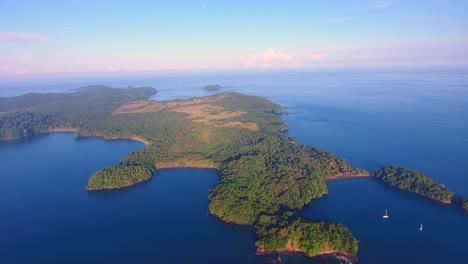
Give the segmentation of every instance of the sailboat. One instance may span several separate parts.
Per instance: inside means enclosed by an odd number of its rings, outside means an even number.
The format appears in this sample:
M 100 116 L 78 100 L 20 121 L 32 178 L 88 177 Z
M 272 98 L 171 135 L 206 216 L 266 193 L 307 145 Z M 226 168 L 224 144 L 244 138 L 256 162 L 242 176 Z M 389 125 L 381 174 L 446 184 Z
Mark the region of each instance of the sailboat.
M 421 222 L 419 230 L 420 231 L 424 230 L 423 229 L 423 224 Z
M 389 218 L 387 210 L 386 211 L 385 215 L 383 215 L 384 220 L 385 219 Z

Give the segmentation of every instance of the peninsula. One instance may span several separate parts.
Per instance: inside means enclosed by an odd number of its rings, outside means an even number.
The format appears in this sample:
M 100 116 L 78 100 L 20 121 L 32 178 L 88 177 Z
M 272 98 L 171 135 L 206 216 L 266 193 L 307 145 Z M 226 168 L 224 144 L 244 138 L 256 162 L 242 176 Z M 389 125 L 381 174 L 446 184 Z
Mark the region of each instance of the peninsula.
M 138 140 L 146 142 L 146 148 L 126 155 L 118 165 L 102 169 L 91 176 L 85 190 L 115 189 L 133 185 L 149 179 L 158 168 L 177 166 L 214 167 L 218 169 L 220 180 L 209 193 L 209 212 L 226 222 L 254 226 L 258 237 L 257 246 L 259 252 L 286 249 L 290 243 L 310 256 L 331 252 L 339 252 L 349 255 L 355 255 L 357 251 L 357 241 L 345 226 L 332 223 L 314 223 L 301 218 L 297 213 L 305 204 L 328 193 L 324 179 L 339 175 L 368 175 L 364 171 L 351 168 L 344 160 L 318 148 L 298 145 L 283 132 L 288 130 L 279 114 L 283 112 L 282 107 L 263 98 L 235 93 L 222 93 L 206 97 L 162 102 L 146 100 L 156 90 L 150 87 L 119 89 L 102 86 L 89 86 L 78 89 L 75 93 L 61 94 L 40 94 L 32 93 L 17 97 L 0 99 L 0 139 L 7 140 L 26 138 L 36 134 L 51 131 L 75 131 L 75 138 L 98 136 L 109 139 L 125 138 Z
M 445 204 L 453 204 L 465 212 L 468 212 L 468 199 L 457 195 L 454 193 L 444 185 L 436 182 L 429 177 L 420 172 L 399 166 L 390 166 L 378 169 L 371 173 L 374 177 L 388 186 L 396 188 Z
M 81 87 L 74 93 L 54 94 L 41 94 L 33 93 L 11 98 L 0 98 L 0 140 L 13 140 L 26 138 L 39 133 L 59 131 L 75 131 L 75 138 L 97 136 L 106 139 L 134 139 L 145 143 L 146 148 L 126 155 L 117 165 L 108 167 L 96 172 L 90 177 L 86 190 L 91 191 L 121 188 L 137 184 L 152 177 L 157 169 L 182 166 L 189 167 L 216 168 L 219 173 L 219 181 L 209 193 L 209 212 L 226 222 L 254 227 L 257 237 L 257 253 L 280 252 L 301 252 L 310 256 L 335 253 L 347 256 L 355 256 L 358 250 L 357 241 L 346 227 L 340 224 L 324 222 L 312 222 L 299 216 L 300 209 L 313 200 L 327 194 L 326 182 L 339 179 L 374 176 L 389 185 L 399 188 L 407 183 L 408 177 L 418 182 L 420 178 L 418 174 L 394 168 L 378 170 L 370 174 L 363 170 L 352 168 L 345 160 L 318 148 L 300 145 L 284 133 L 288 129 L 279 114 L 283 112 L 282 107 L 263 98 L 235 93 L 221 93 L 207 97 L 159 102 L 148 100 L 149 96 L 156 93 L 156 89 L 149 87 L 119 89 L 102 86 Z M 466 206 L 467 199 L 448 194 L 441 186 L 423 181 L 441 192 L 435 198 Z M 433 189 L 428 189 L 423 192 L 425 196 L 431 195 Z M 414 192 L 422 189 L 411 189 L 405 189 Z

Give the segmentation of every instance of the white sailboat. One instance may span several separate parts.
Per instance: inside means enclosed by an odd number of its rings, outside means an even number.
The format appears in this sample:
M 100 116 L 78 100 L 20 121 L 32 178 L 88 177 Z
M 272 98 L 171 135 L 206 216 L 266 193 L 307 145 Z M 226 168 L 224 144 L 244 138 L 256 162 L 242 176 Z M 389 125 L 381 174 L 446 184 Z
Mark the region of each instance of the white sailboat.
M 421 222 L 419 230 L 420 231 L 424 230 L 423 229 L 423 224 Z
M 389 218 L 388 212 L 387 209 L 385 215 L 383 215 L 384 220 L 385 219 Z

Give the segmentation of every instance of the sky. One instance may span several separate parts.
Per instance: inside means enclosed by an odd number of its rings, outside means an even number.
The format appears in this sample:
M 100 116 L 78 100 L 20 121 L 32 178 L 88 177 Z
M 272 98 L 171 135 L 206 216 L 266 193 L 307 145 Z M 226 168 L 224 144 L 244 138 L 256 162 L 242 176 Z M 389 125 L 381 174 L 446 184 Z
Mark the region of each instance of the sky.
M 221 70 L 288 68 L 387 67 L 411 66 L 448 66 L 468 64 L 468 1 L 464 0 L 342 0 L 238 1 L 146 0 L 120 1 L 56 0 L 27 1 L 19 0 L 0 0 L 0 78 L 22 78 L 35 75 L 67 75 L 79 73 L 112 73 L 208 70 L 212 71 Z

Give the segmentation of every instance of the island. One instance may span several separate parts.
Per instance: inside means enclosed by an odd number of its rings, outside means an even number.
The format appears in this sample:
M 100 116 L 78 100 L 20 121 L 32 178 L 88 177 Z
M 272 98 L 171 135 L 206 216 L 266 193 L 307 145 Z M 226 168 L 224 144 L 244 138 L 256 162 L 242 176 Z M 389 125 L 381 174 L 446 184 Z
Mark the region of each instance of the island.
M 223 88 L 221 85 L 216 84 L 214 85 L 205 85 L 203 89 L 206 90 L 211 91 L 215 90 L 219 90 Z
M 125 156 L 118 165 L 102 169 L 90 177 L 86 190 L 91 191 L 122 188 L 142 182 L 152 177 L 157 169 L 177 166 L 217 168 L 219 172 L 219 181 L 209 193 L 209 213 L 228 223 L 255 226 L 259 239 L 257 245 L 259 252 L 287 249 L 291 242 L 296 251 L 304 252 L 310 256 L 338 252 L 348 255 L 355 255 L 357 251 L 357 241 L 345 226 L 331 223 L 313 223 L 300 218 L 297 212 L 312 200 L 328 193 L 324 179 L 341 175 L 361 175 L 367 173 L 362 170 L 351 168 L 346 161 L 318 148 L 300 145 L 284 133 L 288 129 L 279 115 L 283 112 L 282 107 L 263 98 L 235 93 L 222 93 L 206 97 L 160 102 L 147 100 L 156 90 L 150 87 L 139 87 L 128 89 L 118 89 L 102 86 L 89 86 L 78 89 L 75 93 L 59 94 L 40 94 L 32 93 L 17 97 L 0 99 L 0 137 L 4 140 L 27 138 L 35 134 L 54 131 L 75 131 L 75 138 L 98 136 L 107 139 L 127 138 L 140 140 L 146 144 L 145 148 Z M 339 244 L 334 239 L 335 235 L 341 237 L 347 244 Z
M 356 259 L 355 257 L 358 249 L 356 240 L 347 228 L 340 224 L 325 222 L 313 222 L 298 216 L 293 212 L 287 211 L 277 215 L 260 215 L 255 224 L 256 233 L 258 238 L 256 244 L 258 254 L 268 254 L 273 252 L 288 253 L 302 253 L 311 256 L 330 254 L 340 255 L 351 261 Z M 313 238 L 313 243 L 310 242 Z
M 228 223 L 253 226 L 257 237 L 256 245 L 258 254 L 276 252 L 300 252 L 311 257 L 326 254 L 333 254 L 351 258 L 357 255 L 358 248 L 357 241 L 346 227 L 338 223 L 314 222 L 300 217 L 300 210 L 314 199 L 320 198 L 328 193 L 326 182 L 339 179 L 373 176 L 394 187 L 392 176 L 402 180 L 408 177 L 397 177 L 402 173 L 395 169 L 377 171 L 372 174 L 360 169 L 352 168 L 345 160 L 319 148 L 301 145 L 285 134 L 288 129 L 280 115 L 283 111 L 283 107 L 260 97 L 227 92 L 199 98 L 158 102 L 147 99 L 158 91 L 151 87 L 140 87 L 121 89 L 104 86 L 89 86 L 80 88 L 74 93 L 53 93 L 43 94 L 31 93 L 18 97 L 0 98 L 0 140 L 14 140 L 27 138 L 40 133 L 60 131 L 74 131 L 76 139 L 87 137 L 101 137 L 105 139 L 131 139 L 143 142 L 146 148 L 131 153 L 121 159 L 119 164 L 105 168 L 91 175 L 86 190 L 91 191 L 119 189 L 137 184 L 151 178 L 158 169 L 174 167 L 189 167 L 216 168 L 219 173 L 219 180 L 209 193 L 209 212 L 214 216 Z M 444 201 L 456 197 L 448 195 L 440 185 L 431 186 L 442 190 L 442 196 L 434 196 Z M 406 190 L 414 192 L 418 190 L 428 196 L 432 189 L 424 190 L 410 187 Z M 404 172 L 409 178 L 418 178 L 420 175 Z M 457 204 L 466 204 L 466 200 L 461 197 L 456 200 Z
M 445 185 L 437 183 L 427 176 L 418 171 L 399 166 L 391 166 L 378 169 L 371 173 L 375 178 L 389 186 L 404 190 L 435 201 L 446 204 L 453 204 L 462 210 L 468 213 L 468 199 L 457 195 L 445 186 Z

